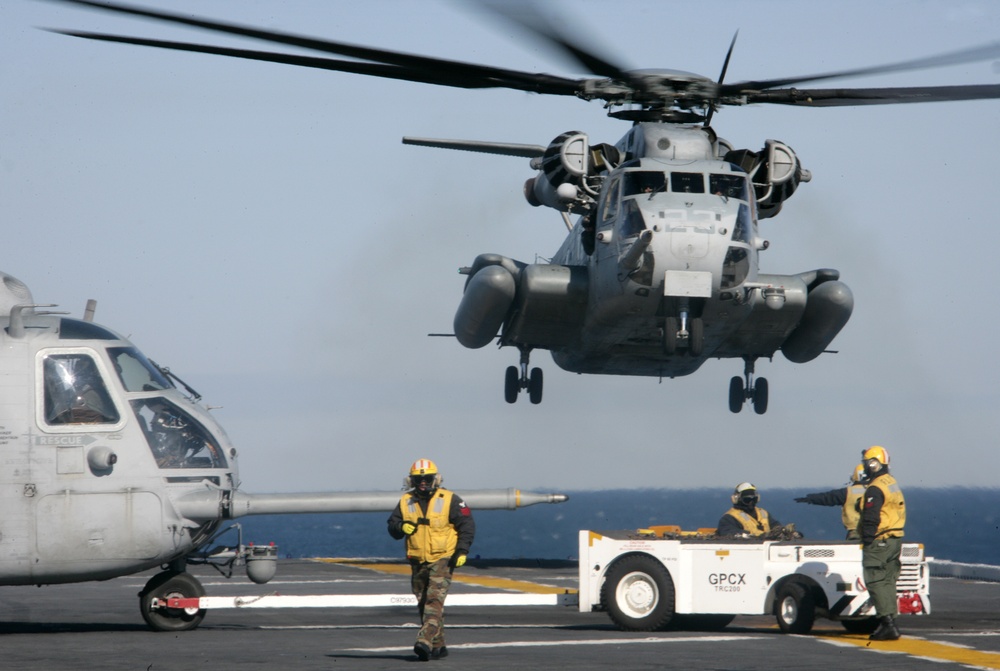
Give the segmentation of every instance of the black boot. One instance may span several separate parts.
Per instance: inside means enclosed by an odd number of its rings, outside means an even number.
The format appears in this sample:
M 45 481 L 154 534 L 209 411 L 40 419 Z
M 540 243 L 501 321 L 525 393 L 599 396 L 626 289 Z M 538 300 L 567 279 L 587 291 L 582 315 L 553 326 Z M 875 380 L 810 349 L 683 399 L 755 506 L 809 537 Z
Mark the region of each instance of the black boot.
M 881 641 L 898 640 L 900 637 L 900 633 L 894 622 L 893 616 L 885 616 L 881 618 L 879 626 L 871 635 L 869 640 Z
M 417 642 L 414 646 L 414 651 L 420 661 L 429 661 L 431 654 L 431 650 L 429 646 L 421 642 Z

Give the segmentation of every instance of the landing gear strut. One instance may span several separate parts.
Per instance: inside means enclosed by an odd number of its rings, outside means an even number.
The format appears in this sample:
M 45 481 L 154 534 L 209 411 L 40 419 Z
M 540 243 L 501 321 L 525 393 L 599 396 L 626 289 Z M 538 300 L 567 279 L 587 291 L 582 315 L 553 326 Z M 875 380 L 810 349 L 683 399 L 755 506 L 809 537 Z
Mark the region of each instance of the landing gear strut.
M 675 355 L 679 341 L 686 343 L 689 355 L 697 357 L 702 354 L 704 346 L 704 323 L 701 317 L 690 317 L 690 307 L 685 298 L 680 304 L 679 317 L 669 316 L 665 319 L 663 338 L 663 348 L 666 355 L 670 356 Z
M 734 413 L 739 413 L 746 401 L 751 400 L 755 413 L 761 415 L 766 412 L 768 403 L 768 383 L 766 378 L 760 377 L 754 383 L 753 376 L 756 357 L 744 357 L 745 364 L 744 371 L 744 377 L 735 376 L 731 378 L 729 390 L 729 410 Z
M 507 403 L 515 403 L 521 390 L 526 389 L 528 393 L 529 399 L 532 404 L 538 404 L 542 401 L 543 373 L 539 367 L 532 368 L 529 376 L 528 371 L 530 348 L 520 346 L 520 367 L 510 366 L 506 369 L 505 384 L 505 399 Z

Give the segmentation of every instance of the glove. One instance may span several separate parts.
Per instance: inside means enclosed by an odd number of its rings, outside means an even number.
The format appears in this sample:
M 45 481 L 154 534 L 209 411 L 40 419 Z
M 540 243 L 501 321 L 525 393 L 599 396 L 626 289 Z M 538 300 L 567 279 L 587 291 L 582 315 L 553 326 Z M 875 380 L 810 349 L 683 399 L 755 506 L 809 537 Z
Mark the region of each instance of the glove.
M 793 500 L 796 502 L 804 503 L 808 503 L 809 501 L 807 497 L 798 497 Z
M 403 533 L 408 536 L 413 534 L 416 530 L 417 526 L 410 522 L 403 522 L 400 528 Z
M 453 566 L 457 568 L 465 565 L 467 560 L 467 554 L 457 554 L 453 560 Z

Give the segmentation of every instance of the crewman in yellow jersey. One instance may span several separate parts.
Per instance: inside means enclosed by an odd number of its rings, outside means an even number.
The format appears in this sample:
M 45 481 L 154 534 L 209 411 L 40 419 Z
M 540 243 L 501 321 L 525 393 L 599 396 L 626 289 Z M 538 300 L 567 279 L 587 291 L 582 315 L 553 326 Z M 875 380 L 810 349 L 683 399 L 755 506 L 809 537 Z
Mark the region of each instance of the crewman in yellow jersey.
M 867 479 L 863 464 L 859 464 L 853 472 L 846 486 L 824 492 L 812 493 L 793 499 L 797 502 L 825 506 L 840 506 L 842 510 L 842 521 L 845 527 L 847 540 L 860 540 L 859 524 L 860 520 L 860 507 L 859 502 L 865 491 Z
M 747 481 L 737 485 L 731 497 L 733 507 L 722 516 L 718 524 L 717 535 L 722 536 L 762 536 L 770 531 L 782 527 L 781 523 L 768 514 L 766 510 L 757 506 L 760 497 L 756 487 Z
M 475 523 L 470 509 L 458 495 L 441 487 L 443 480 L 437 466 L 430 460 L 420 459 L 414 462 L 404 483 L 405 492 L 396 508 L 387 520 L 388 532 L 395 540 L 406 538 L 406 553 L 411 565 L 411 588 L 417 599 L 421 623 L 414 649 L 420 661 L 444 658 L 449 654 L 445 644 L 443 625 L 443 609 L 454 569 L 464 565 L 475 535 Z
M 878 627 L 870 636 L 870 640 L 896 640 L 901 636 L 894 619 L 898 614 L 897 580 L 900 572 L 900 556 L 906 518 L 905 500 L 898 483 L 889 473 L 889 455 L 883 446 L 872 446 L 863 453 L 862 463 L 869 479 L 862 501 L 860 531 L 863 550 L 863 572 L 866 585 L 880 622 Z

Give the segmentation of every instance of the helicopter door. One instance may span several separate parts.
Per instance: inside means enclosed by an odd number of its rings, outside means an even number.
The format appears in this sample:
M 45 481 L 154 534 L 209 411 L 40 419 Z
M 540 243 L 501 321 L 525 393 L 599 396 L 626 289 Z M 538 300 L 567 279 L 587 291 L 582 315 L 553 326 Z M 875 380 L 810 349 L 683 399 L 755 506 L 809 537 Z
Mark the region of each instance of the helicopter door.
M 121 431 L 126 425 L 126 415 L 109 386 L 106 365 L 92 349 L 82 347 L 40 351 L 36 360 L 36 422 L 40 432 L 33 440 L 36 464 L 51 464 L 48 471 L 35 474 L 38 497 L 35 517 L 38 559 L 42 561 L 64 562 L 69 558 L 99 562 L 126 559 L 150 559 L 159 555 L 162 524 L 162 506 L 158 494 L 144 490 L 126 479 L 134 473 L 135 463 Z M 101 447 L 108 447 L 125 458 L 107 467 L 96 466 L 90 454 Z M 84 570 L 100 570 L 97 562 Z

